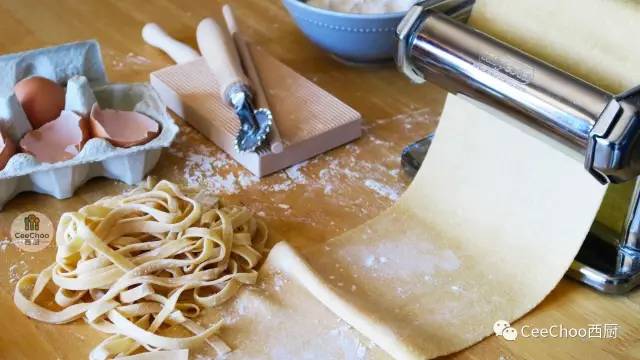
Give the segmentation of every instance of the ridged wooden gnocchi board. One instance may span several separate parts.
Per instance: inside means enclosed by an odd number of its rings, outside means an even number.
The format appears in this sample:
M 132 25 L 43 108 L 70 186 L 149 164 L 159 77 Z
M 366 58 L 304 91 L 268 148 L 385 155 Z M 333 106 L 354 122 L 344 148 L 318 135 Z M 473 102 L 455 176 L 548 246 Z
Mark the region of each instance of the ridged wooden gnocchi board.
M 204 59 L 198 59 L 191 62 L 172 66 L 152 73 L 150 81 L 168 107 L 257 176 L 263 176 L 285 168 L 358 138 L 361 134 L 361 117 L 359 113 L 310 81 L 306 79 L 259 48 L 250 46 L 268 101 L 284 145 L 284 150 L 280 153 L 273 153 L 266 149 L 262 149 L 255 153 L 239 153 L 234 148 L 234 140 L 239 127 L 239 121 L 229 106 L 222 102 L 215 76 L 209 69 Z

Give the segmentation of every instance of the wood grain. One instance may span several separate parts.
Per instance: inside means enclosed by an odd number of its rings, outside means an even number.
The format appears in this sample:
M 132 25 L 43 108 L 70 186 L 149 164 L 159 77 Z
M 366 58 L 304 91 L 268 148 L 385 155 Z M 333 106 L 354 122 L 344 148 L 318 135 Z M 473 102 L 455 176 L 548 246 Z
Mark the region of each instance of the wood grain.
M 305 180 L 301 181 L 290 173 L 279 172 L 257 183 L 250 183 L 229 195 L 230 200 L 245 203 L 266 218 L 270 227 L 298 247 L 315 242 L 322 242 L 373 217 L 391 204 L 393 198 L 374 190 L 366 180 L 370 178 L 398 192 L 410 183 L 400 172 L 399 153 L 403 146 L 432 130 L 443 103 L 444 94 L 431 85 L 413 86 L 392 67 L 368 68 L 352 68 L 338 63 L 313 45 L 298 31 L 278 0 L 231 0 L 239 23 L 247 37 L 293 69 L 344 101 L 364 116 L 366 126 L 363 138 L 351 146 L 340 148 L 318 157 L 300 169 Z M 195 47 L 195 26 L 206 15 L 222 20 L 220 11 L 223 1 L 199 0 L 149 0 L 145 1 L 121 0 L 0 0 L 0 53 L 9 53 L 72 41 L 96 38 L 100 43 L 110 80 L 117 82 L 147 81 L 149 73 L 170 65 L 170 58 L 142 42 L 140 31 L 144 23 L 153 21 L 163 26 L 170 34 Z M 640 291 L 617 297 L 598 294 L 570 280 L 564 280 L 542 304 L 516 324 L 546 327 L 556 324 L 566 327 L 586 327 L 590 324 L 616 323 L 621 326 L 617 339 L 596 340 L 520 339 L 512 343 L 493 337 L 450 357 L 456 359 L 640 359 Z M 36 339 L 27 342 L 22 335 L 44 333 L 53 337 L 76 332 L 85 325 L 77 324 L 61 327 L 33 324 L 31 329 L 11 330 L 16 314 L 11 308 L 11 271 L 38 271 L 53 258 L 52 248 L 32 255 L 18 252 L 11 246 L 0 253 L 0 301 L 3 330 L 0 334 L 0 359 L 20 359 L 19 346 L 45 346 Z M 17 214 L 26 210 L 36 210 L 47 213 L 56 223 L 62 212 L 76 209 L 103 196 L 121 192 L 126 186 L 107 179 L 96 179 L 81 188 L 72 199 L 62 200 L 32 193 L 19 195 L 0 214 L 0 237 L 8 238 L 10 223 Z M 224 157 L 216 147 L 179 120 L 182 132 L 172 151 L 166 152 L 152 175 L 183 183 L 190 159 L 188 152 Z M 68 335 L 64 339 L 77 353 L 86 354 L 96 340 Z M 220 177 L 247 175 L 241 167 L 232 164 L 219 168 Z M 50 348 L 52 358 L 74 359 L 74 355 Z M 326 184 L 327 168 L 334 176 L 334 182 Z M 394 117 L 421 109 L 427 109 L 417 115 Z M 271 191 L 283 184 L 293 184 L 284 191 Z M 526 271 L 526 269 L 507 269 L 503 271 Z M 329 184 L 340 187 L 329 189 Z

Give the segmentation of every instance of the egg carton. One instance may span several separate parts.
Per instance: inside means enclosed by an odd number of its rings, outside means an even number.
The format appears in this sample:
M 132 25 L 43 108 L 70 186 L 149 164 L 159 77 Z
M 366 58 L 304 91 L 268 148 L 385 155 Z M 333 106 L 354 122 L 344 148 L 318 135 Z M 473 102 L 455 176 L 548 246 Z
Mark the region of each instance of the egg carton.
M 24 134 L 31 130 L 31 126 L 13 91 L 16 82 L 32 75 L 44 76 L 61 84 L 67 84 L 65 109 L 87 114 L 96 100 L 101 108 L 135 111 L 145 114 L 159 123 L 162 129 L 156 138 L 145 144 L 128 148 L 119 148 L 100 138 L 93 138 L 87 141 L 78 155 L 69 160 L 53 163 L 40 163 L 31 154 L 22 153 L 14 154 L 0 174 L 0 208 L 20 192 L 31 191 L 50 195 L 60 199 L 71 197 L 77 188 L 94 177 L 105 177 L 131 184 L 139 183 L 159 160 L 163 148 L 169 147 L 178 132 L 178 128 L 168 113 L 158 94 L 148 84 L 109 84 L 104 69 L 98 43 L 94 41 L 85 41 L 0 57 L 0 73 L 4 74 L 0 82 L 0 128 L 17 143 Z

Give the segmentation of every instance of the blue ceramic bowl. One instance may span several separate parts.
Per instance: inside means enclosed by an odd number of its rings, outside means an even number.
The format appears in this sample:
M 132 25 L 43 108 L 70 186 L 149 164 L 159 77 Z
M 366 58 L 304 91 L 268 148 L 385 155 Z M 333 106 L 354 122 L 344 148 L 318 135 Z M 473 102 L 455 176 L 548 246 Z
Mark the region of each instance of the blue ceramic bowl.
M 360 14 L 342 13 L 318 8 L 308 5 L 302 0 L 283 0 L 283 3 L 299 28 L 310 40 L 323 49 L 348 62 L 359 63 L 376 63 L 392 60 L 397 48 L 395 34 L 396 28 L 404 16 L 404 12 L 380 14 Z

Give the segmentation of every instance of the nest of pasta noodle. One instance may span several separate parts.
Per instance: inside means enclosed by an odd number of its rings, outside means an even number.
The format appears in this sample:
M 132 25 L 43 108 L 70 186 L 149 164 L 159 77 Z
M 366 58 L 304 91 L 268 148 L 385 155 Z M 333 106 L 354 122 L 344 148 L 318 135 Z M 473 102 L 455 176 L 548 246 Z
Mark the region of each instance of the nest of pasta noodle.
M 219 354 L 229 351 L 228 346 L 215 335 L 222 324 L 218 323 L 204 329 L 193 320 L 205 308 L 212 308 L 232 298 L 243 285 L 256 283 L 257 268 L 263 257 L 268 236 L 266 226 L 244 207 L 223 204 L 219 201 L 202 202 L 193 194 L 166 180 L 154 185 L 150 182 L 126 194 L 102 199 L 75 212 L 62 214 L 56 234 L 57 252 L 55 262 L 38 274 L 27 275 L 17 282 L 14 300 L 18 308 L 29 317 L 44 322 L 58 324 L 70 322 L 82 317 L 91 326 L 110 335 L 91 352 L 90 359 L 103 359 L 146 351 L 189 348 L 208 342 Z M 191 335 L 184 337 L 167 336 L 167 330 L 186 329 Z

